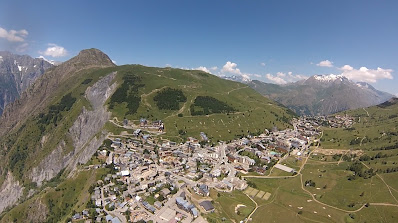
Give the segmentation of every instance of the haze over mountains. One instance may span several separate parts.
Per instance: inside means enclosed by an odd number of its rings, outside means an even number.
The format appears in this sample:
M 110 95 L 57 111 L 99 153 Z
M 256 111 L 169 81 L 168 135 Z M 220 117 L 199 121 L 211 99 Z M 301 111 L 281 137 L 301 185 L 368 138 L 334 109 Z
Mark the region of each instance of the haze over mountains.
M 232 79 L 246 83 L 261 94 L 286 106 L 295 112 L 299 115 L 326 115 L 346 110 L 366 107 L 382 103 L 393 97 L 393 95 L 385 92 L 379 91 L 369 84 L 364 82 L 354 82 L 341 75 L 335 75 L 316 75 L 304 80 L 284 85 L 265 83 L 257 80 L 249 81 L 243 81 L 238 76 Z

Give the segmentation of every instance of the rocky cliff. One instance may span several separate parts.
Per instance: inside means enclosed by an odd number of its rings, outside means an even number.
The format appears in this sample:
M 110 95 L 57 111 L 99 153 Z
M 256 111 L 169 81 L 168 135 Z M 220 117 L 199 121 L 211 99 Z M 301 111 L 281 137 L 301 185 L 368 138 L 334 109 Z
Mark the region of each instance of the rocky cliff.
M 106 133 L 104 132 L 100 132 L 104 125 L 109 119 L 111 114 L 106 109 L 104 105 L 106 101 L 112 94 L 116 88 L 116 83 L 111 84 L 117 72 L 113 72 L 100 80 L 86 90 L 85 96 L 92 106 L 92 110 L 89 110 L 84 107 L 81 113 L 68 131 L 67 136 L 72 139 L 74 149 L 70 152 L 64 155 L 65 141 L 61 141 L 55 150 L 42 161 L 37 167 L 33 168 L 31 175 L 31 179 L 39 185 L 41 185 L 43 181 L 49 180 L 56 176 L 62 169 L 67 168 L 72 172 L 78 163 L 85 164 L 92 156 L 105 139 Z
M 82 79 L 80 75 L 96 73 L 97 69 L 115 66 L 107 55 L 96 49 L 82 50 L 79 55 L 64 63 L 49 70 L 44 74 L 22 94 L 21 98 L 8 105 L 0 120 L 0 139 L 3 150 L 0 157 L 3 161 L 0 166 L 1 179 L 5 179 L 0 186 L 0 213 L 6 208 L 18 202 L 19 198 L 25 199 L 27 194 L 23 193 L 25 184 L 31 181 L 40 185 L 56 176 L 63 169 L 73 171 L 78 163 L 86 163 L 105 139 L 106 133 L 101 131 L 110 116 L 104 104 L 116 88 L 116 83 L 112 84 L 117 72 L 109 73 L 95 82 L 91 87 L 84 88 L 85 84 L 79 84 Z M 38 125 L 38 113 L 47 113 L 48 107 L 54 106 L 54 98 L 60 95 L 64 95 L 69 91 L 71 86 L 77 86 L 83 92 L 75 96 L 81 100 L 87 101 L 89 105 L 85 107 L 81 104 L 74 107 L 74 116 L 64 111 L 62 120 L 68 120 L 68 125 L 57 125 L 53 121 L 46 124 L 49 129 L 31 128 Z M 98 77 L 105 73 L 98 73 Z M 20 165 L 16 170 L 15 165 Z M 56 131 L 58 135 L 55 138 Z M 30 164 L 20 163 L 25 162 Z
M 0 188 L 0 212 L 1 214 L 4 210 L 4 209 L 17 203 L 23 192 L 23 188 L 18 181 L 15 180 L 11 172 L 8 172 L 8 173 L 5 180 Z

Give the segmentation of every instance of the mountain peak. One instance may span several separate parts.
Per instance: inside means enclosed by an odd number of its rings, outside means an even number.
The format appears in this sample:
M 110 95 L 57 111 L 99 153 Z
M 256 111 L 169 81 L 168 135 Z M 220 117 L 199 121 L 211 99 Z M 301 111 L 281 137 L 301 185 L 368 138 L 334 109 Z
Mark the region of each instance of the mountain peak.
M 111 67 L 115 66 L 115 65 L 109 57 L 108 55 L 97 49 L 93 48 L 89 49 L 87 49 L 80 51 L 78 55 L 72 58 L 63 64 L 69 65 L 67 64 L 81 65 L 85 67 L 87 66 L 96 67 Z
M 348 79 L 346 77 L 342 75 L 337 75 L 332 74 L 328 75 L 315 75 L 313 76 L 314 78 L 315 79 L 322 82 L 332 82 L 337 80 L 341 81 L 346 80 Z

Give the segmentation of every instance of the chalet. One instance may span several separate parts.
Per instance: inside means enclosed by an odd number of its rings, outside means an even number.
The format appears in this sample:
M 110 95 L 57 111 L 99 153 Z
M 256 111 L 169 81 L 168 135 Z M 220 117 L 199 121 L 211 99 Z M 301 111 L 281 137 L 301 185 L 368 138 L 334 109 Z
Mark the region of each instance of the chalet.
M 139 136 L 142 131 L 141 129 L 137 129 L 132 133 L 136 136 Z
M 204 132 L 200 132 L 200 135 L 203 141 L 208 141 L 208 138 Z
M 142 204 L 145 208 L 147 210 L 153 213 L 155 213 L 156 209 L 151 205 L 147 202 L 145 201 L 143 201 Z
M 148 122 L 147 121 L 146 119 L 142 118 L 140 120 L 140 126 L 142 127 L 146 126 Z
M 163 124 L 162 120 L 155 120 L 157 121 L 153 121 L 152 124 L 154 127 L 159 127 Z
M 198 217 L 199 212 L 198 211 L 195 206 L 190 203 L 181 197 L 177 197 L 176 199 L 176 203 L 179 208 L 189 212 L 193 215 L 194 218 Z
M 199 185 L 197 192 L 199 194 L 203 196 L 209 196 L 209 188 L 206 184 L 203 184 Z
M 160 193 L 165 197 L 170 194 L 170 190 L 167 188 L 163 188 Z
M 289 151 L 287 148 L 283 147 L 277 147 L 276 150 L 281 153 L 288 153 Z
M 156 201 L 155 203 L 154 201 L 154 205 L 157 209 L 161 209 L 162 205 L 162 203 L 158 201 Z
M 229 162 L 234 163 L 238 162 L 237 161 L 237 159 L 233 156 L 229 154 L 227 156 Z
M 214 207 L 212 203 L 210 203 L 212 202 L 207 200 L 205 201 L 201 201 L 203 202 L 199 203 L 200 207 L 201 205 L 202 207 L 207 213 L 212 212 L 214 211 Z

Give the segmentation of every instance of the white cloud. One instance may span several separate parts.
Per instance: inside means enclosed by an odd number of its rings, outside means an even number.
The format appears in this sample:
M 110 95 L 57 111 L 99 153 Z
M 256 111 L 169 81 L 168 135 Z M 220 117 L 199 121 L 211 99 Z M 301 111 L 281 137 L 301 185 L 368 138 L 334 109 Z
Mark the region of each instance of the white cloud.
M 382 79 L 393 79 L 392 72 L 394 71 L 391 69 L 384 69 L 379 67 L 376 69 L 369 69 L 366 67 L 361 67 L 358 69 L 354 69 L 352 66 L 348 65 L 345 65 L 339 69 L 342 70 L 342 75 L 353 81 L 360 81 L 364 82 L 373 83 L 377 82 L 377 80 Z
M 221 73 L 230 73 L 242 75 L 241 70 L 237 68 L 237 64 L 229 61 L 227 61 L 225 65 L 223 67 L 221 71 Z
M 263 76 L 258 74 L 254 74 L 252 75 L 258 78 L 261 78 Z
M 308 77 L 303 75 L 297 74 L 296 75 L 291 72 L 285 73 L 281 72 L 277 72 L 276 75 L 268 74 L 266 74 L 266 78 L 271 81 L 277 84 L 286 84 L 291 82 L 295 82 L 300 80 L 307 79 Z
M 294 82 L 300 80 L 308 79 L 308 76 L 298 74 L 294 75 L 292 72 L 288 72 L 288 78 L 289 82 Z
M 118 63 L 116 61 L 112 60 L 112 63 L 116 65 Z
M 250 75 L 251 74 L 241 74 L 242 77 L 246 80 L 251 80 Z
M 266 66 L 267 65 L 263 62 L 259 64 L 262 66 Z
M 209 69 L 203 66 L 199 66 L 199 67 L 193 69 L 195 70 L 199 70 L 203 71 L 207 73 L 211 73 Z
M 339 69 L 341 69 L 341 70 L 345 71 L 349 71 L 353 70 L 353 67 L 349 65 L 345 65 Z
M 27 37 L 28 33 L 28 31 L 24 29 L 18 31 L 14 30 L 10 30 L 8 31 L 5 29 L 1 27 L 0 28 L 0 38 L 3 38 L 9 41 L 10 42 L 24 42 L 26 37 Z
M 16 51 L 19 53 L 25 52 L 27 49 L 29 45 L 29 44 L 25 42 L 26 43 L 23 43 L 16 47 Z
M 277 77 L 281 77 L 281 78 L 286 76 L 286 74 L 282 72 L 277 72 Z
M 44 52 L 40 51 L 38 52 L 41 54 L 43 54 L 47 56 L 56 57 L 62 57 L 67 55 L 68 53 L 68 52 L 64 47 L 60 46 L 51 43 L 47 45 L 49 46 Z
M 278 75 L 274 76 L 268 73 L 267 75 L 266 73 L 266 78 L 273 82 L 275 82 L 277 84 L 285 84 L 288 82 L 286 81 L 282 78 L 279 76 Z
M 333 62 L 332 62 L 328 60 L 325 60 L 320 62 L 316 65 L 318 66 L 323 67 L 333 67 Z
M 214 66 L 209 69 L 215 71 L 219 68 L 217 66 Z

